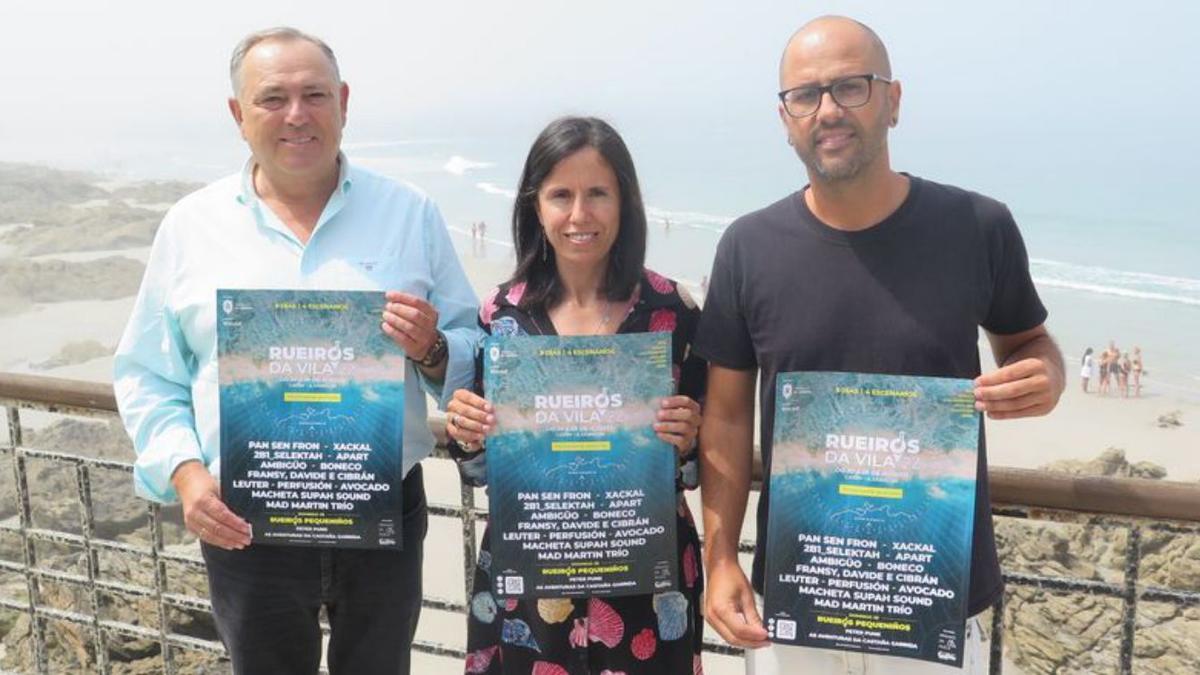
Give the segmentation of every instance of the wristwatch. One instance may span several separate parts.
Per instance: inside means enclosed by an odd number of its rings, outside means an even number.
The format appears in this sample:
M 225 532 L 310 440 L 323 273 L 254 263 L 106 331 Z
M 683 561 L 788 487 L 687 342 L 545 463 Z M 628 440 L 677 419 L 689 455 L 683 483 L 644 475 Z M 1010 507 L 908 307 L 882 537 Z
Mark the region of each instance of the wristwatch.
M 444 335 L 441 331 L 438 331 L 434 342 L 424 356 L 420 359 L 410 359 L 417 365 L 426 368 L 433 368 L 441 364 L 448 357 L 448 345 Z

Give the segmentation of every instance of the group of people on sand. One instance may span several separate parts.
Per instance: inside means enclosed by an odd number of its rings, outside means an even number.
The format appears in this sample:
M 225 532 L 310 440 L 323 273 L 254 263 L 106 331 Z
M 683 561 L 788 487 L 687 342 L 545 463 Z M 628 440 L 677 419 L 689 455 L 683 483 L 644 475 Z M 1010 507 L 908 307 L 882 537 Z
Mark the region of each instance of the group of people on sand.
M 1131 351 L 1121 352 L 1113 340 L 1103 352 L 1096 354 L 1092 348 L 1088 347 L 1081 358 L 1081 385 L 1084 393 L 1089 393 L 1089 384 L 1094 374 L 1098 374 L 1098 394 L 1105 395 L 1119 391 L 1123 397 L 1128 398 L 1131 394 L 1136 397 L 1140 397 L 1142 385 L 1141 378 L 1145 374 L 1143 357 L 1139 346 L 1134 346 Z

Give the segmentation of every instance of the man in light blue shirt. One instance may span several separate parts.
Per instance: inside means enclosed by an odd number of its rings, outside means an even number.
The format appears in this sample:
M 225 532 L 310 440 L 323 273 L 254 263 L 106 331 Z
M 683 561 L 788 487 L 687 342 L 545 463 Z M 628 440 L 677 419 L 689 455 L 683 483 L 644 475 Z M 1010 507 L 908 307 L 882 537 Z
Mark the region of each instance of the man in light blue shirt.
M 339 149 L 350 89 L 340 79 L 334 54 L 324 42 L 288 27 L 252 33 L 235 48 L 230 67 L 234 93 L 228 106 L 252 154 L 240 175 L 230 176 L 184 198 L 169 211 L 158 231 L 135 307 L 116 354 L 114 381 L 121 414 L 136 447 L 135 486 L 138 495 L 160 502 L 181 501 L 187 527 L 201 539 L 218 628 L 238 673 L 316 672 L 320 662 L 319 607 L 325 605 L 332 629 L 327 660 L 331 673 L 409 672 L 409 650 L 420 610 L 422 544 L 427 524 L 420 460 L 429 454 L 435 442 L 427 427 L 424 390 L 444 404 L 453 390 L 469 386 L 473 376 L 477 303 L 434 203 L 415 189 L 351 166 Z M 406 352 L 403 458 L 404 482 L 403 551 L 281 547 L 253 542 L 248 524 L 225 506 L 219 495 L 219 437 L 215 290 L 219 288 L 387 290 L 379 328 Z

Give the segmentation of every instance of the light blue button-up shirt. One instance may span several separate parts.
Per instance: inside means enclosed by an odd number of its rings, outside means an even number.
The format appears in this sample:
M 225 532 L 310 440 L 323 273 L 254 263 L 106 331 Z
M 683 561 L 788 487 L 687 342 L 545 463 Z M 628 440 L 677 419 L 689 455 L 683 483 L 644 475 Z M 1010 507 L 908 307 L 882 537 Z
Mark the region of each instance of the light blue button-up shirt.
M 351 165 L 341 155 L 339 181 L 305 246 L 254 192 L 252 159 L 239 175 L 228 176 L 184 198 L 168 211 L 155 238 L 137 300 L 115 356 L 114 387 L 122 419 L 137 451 L 134 475 L 136 493 L 153 501 L 170 502 L 178 499 L 169 477 L 180 463 L 200 459 L 216 477 L 219 473 L 219 420 L 215 290 L 223 288 L 354 290 L 401 290 L 426 299 L 439 313 L 438 323 L 448 342 L 449 358 L 444 384 L 428 383 L 413 364 L 406 362 L 403 455 L 404 473 L 431 452 L 435 441 L 426 424 L 425 389 L 444 406 L 455 389 L 471 387 L 475 350 L 481 335 L 476 323 L 478 303 L 458 259 L 440 213 L 429 198 L 413 188 Z

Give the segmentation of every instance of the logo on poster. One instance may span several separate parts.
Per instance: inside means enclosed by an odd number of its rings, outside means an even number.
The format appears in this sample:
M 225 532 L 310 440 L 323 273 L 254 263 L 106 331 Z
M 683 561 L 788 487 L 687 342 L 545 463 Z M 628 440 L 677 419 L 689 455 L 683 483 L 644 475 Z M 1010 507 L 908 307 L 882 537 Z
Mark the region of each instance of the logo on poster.
M 227 315 L 232 313 L 234 306 L 233 300 L 227 297 L 222 304 L 222 309 Z

